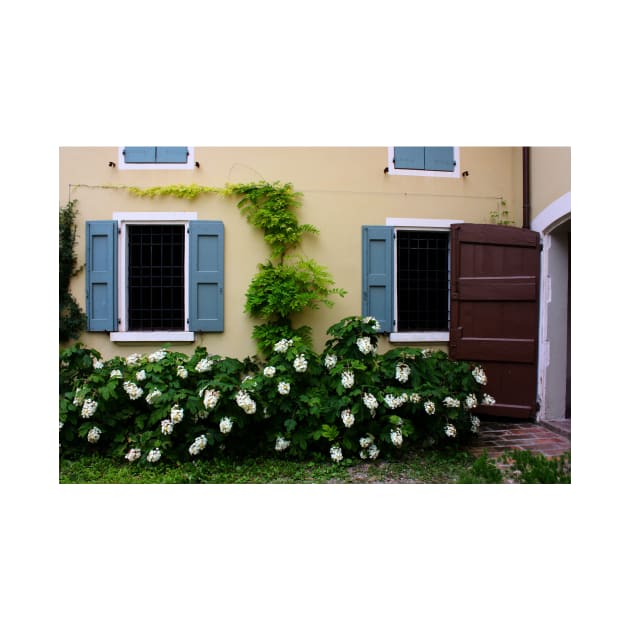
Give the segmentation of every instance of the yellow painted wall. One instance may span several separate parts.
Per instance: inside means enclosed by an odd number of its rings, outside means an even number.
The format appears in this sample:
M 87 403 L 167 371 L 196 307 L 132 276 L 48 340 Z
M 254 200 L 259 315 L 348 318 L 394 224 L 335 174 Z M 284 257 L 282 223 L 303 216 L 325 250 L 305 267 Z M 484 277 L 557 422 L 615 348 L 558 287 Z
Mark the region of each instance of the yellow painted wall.
M 125 191 L 101 188 L 110 185 L 147 187 L 181 183 L 214 186 L 263 180 L 289 182 L 305 195 L 298 220 L 318 226 L 320 236 L 305 236 L 302 253 L 328 268 L 338 285 L 348 291 L 346 298 L 335 298 L 335 308 L 308 312 L 294 320 L 297 325 L 312 325 L 316 350 L 323 348 L 326 329 L 341 318 L 361 313 L 361 225 L 384 225 L 387 217 L 451 219 L 487 223 L 500 198 L 504 198 L 516 224 L 521 226 L 521 151 L 514 147 L 461 147 L 460 168 L 469 172 L 468 177 L 440 178 L 385 174 L 387 147 L 363 147 L 219 148 L 195 147 L 194 158 L 201 166 L 192 170 L 124 170 L 108 167 L 109 161 L 118 162 L 118 148 L 65 147 L 60 149 L 60 205 L 71 199 L 77 200 L 79 228 L 77 250 L 80 266 L 85 258 L 85 220 L 112 219 L 113 212 L 198 212 L 198 219 L 219 220 L 225 224 L 225 332 L 197 334 L 195 343 L 172 343 L 171 348 L 191 353 L 196 345 L 203 345 L 211 352 L 240 358 L 256 353 L 251 336 L 253 321 L 243 313 L 244 295 L 258 264 L 266 259 L 268 251 L 259 232 L 247 224 L 236 207 L 236 200 L 205 196 L 192 201 L 167 198 L 150 199 L 133 197 Z M 87 345 L 98 349 L 105 357 L 150 351 L 161 344 L 110 343 L 108 333 L 85 333 L 81 340 Z M 85 278 L 82 272 L 73 282 L 72 289 L 80 304 L 85 305 Z M 378 349 L 386 350 L 390 344 L 383 339 Z
M 531 147 L 530 152 L 531 215 L 532 219 L 553 202 L 571 190 L 571 152 L 570 147 Z

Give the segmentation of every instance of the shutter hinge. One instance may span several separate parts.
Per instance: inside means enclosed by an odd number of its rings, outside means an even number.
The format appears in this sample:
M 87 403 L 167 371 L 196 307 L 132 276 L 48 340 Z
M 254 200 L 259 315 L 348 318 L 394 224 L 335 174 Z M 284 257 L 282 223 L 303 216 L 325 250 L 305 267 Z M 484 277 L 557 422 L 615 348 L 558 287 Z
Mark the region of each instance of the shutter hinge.
M 121 234 L 121 229 L 122 228 L 118 227 L 118 234 Z
M 542 253 L 543 250 L 543 245 L 544 244 L 540 243 L 539 248 Z
M 190 322 L 189 318 L 187 318 L 186 323 L 189 324 L 190 324 Z

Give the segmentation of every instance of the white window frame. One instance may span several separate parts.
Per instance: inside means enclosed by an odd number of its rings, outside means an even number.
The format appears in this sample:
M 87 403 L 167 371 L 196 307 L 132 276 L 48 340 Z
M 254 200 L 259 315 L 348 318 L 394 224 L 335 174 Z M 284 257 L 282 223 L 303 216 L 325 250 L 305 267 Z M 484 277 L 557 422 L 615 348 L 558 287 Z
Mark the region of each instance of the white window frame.
M 394 147 L 388 147 L 388 174 L 393 175 L 429 177 L 461 178 L 460 159 L 460 147 L 453 147 L 453 157 L 455 164 L 453 171 L 442 171 L 411 169 L 406 169 L 396 168 L 394 161 Z
M 195 168 L 194 147 L 188 146 L 187 149 L 188 153 L 187 162 L 185 163 L 125 163 L 125 157 L 123 153 L 125 147 L 118 147 L 118 170 L 191 170 Z
M 194 341 L 195 333 L 189 330 L 188 320 L 189 316 L 189 222 L 197 219 L 197 212 L 158 213 L 150 212 L 133 212 L 131 213 L 114 213 L 113 218 L 118 224 L 118 310 L 119 316 L 118 331 L 110 333 L 110 341 L 138 342 L 145 341 Z M 184 225 L 184 331 L 127 331 L 127 281 L 128 277 L 127 260 L 127 226 L 140 224 L 159 225 Z
M 397 275 L 397 250 L 394 255 L 394 318 L 395 322 L 394 331 L 390 333 L 389 338 L 390 342 L 400 342 L 404 343 L 415 342 L 449 342 L 449 331 L 397 332 L 398 314 Z M 406 230 L 436 232 L 450 232 L 451 225 L 464 222 L 463 220 L 441 219 L 392 218 L 388 217 L 385 225 L 393 227 L 395 232 L 399 230 Z M 449 242 L 449 280 L 448 278 L 450 296 L 450 239 Z M 449 298 L 449 322 L 450 320 L 450 297 Z M 395 239 L 395 247 L 397 247 L 397 239 Z

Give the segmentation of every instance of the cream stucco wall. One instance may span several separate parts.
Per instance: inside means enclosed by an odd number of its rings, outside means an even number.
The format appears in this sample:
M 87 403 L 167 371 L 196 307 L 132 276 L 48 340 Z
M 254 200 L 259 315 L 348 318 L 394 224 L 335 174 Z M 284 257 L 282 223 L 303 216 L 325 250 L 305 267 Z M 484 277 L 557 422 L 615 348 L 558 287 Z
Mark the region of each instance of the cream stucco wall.
M 531 211 L 532 220 L 543 211 L 552 203 L 567 193 L 571 191 L 571 147 L 531 147 L 530 152 Z
M 450 219 L 487 223 L 500 198 L 505 199 L 517 225 L 521 225 L 521 148 L 509 147 L 461 147 L 460 152 L 460 172 L 468 171 L 468 177 L 442 178 L 395 175 L 383 173 L 387 163 L 387 147 L 273 147 L 195 148 L 194 157 L 201 167 L 190 170 L 125 170 L 109 167 L 108 162 L 118 162 L 118 148 L 65 147 L 60 149 L 60 205 L 74 198 L 77 202 L 79 228 L 77 250 L 80 265 L 85 259 L 84 224 L 86 220 L 111 219 L 114 212 L 198 212 L 198 218 L 224 221 L 225 229 L 225 332 L 196 334 L 195 343 L 172 343 L 171 348 L 191 353 L 196 345 L 206 346 L 209 352 L 239 357 L 255 354 L 255 346 L 251 338 L 252 320 L 243 313 L 244 295 L 258 264 L 266 259 L 268 252 L 259 233 L 245 222 L 236 207 L 236 200 L 205 196 L 192 201 L 167 198 L 146 199 L 133 197 L 124 190 L 107 189 L 102 186 L 131 186 L 146 187 L 179 183 L 212 186 L 261 180 L 291 182 L 304 196 L 299 218 L 301 222 L 314 224 L 320 231 L 319 237 L 306 236 L 301 253 L 328 267 L 338 286 L 349 291 L 345 298 L 335 298 L 335 308 L 304 313 L 294 322 L 312 325 L 316 349 L 322 350 L 327 328 L 344 316 L 361 314 L 361 225 L 384 225 L 388 217 Z M 85 333 L 81 341 L 97 349 L 106 357 L 146 351 L 161 344 L 111 343 L 107 333 Z M 83 307 L 85 302 L 85 278 L 82 272 L 73 282 L 71 289 Z M 386 350 L 390 343 L 384 340 L 380 349 Z

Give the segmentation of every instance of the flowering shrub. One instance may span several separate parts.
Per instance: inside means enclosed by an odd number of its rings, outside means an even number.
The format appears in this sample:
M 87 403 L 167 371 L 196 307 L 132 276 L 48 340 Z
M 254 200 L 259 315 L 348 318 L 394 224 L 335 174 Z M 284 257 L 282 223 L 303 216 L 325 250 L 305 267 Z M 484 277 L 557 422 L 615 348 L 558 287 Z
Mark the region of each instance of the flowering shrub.
M 137 353 L 104 361 L 97 351 L 77 345 L 60 352 L 60 450 L 65 457 L 93 451 L 148 465 L 161 461 L 176 461 L 227 454 L 285 453 L 296 458 L 316 454 L 337 463 L 355 457 L 373 460 L 415 443 L 425 445 L 464 440 L 479 431 L 478 407 L 495 403 L 491 395 L 481 391 L 487 379 L 481 366 L 449 360 L 445 353 L 413 348 L 397 349 L 378 355 L 378 322 L 373 318 L 348 317 L 330 328 L 324 351 L 320 356 L 299 336 L 276 339 L 267 360 L 237 359 L 208 354 L 204 347 L 197 348 L 192 356 L 162 348 L 145 356 Z

